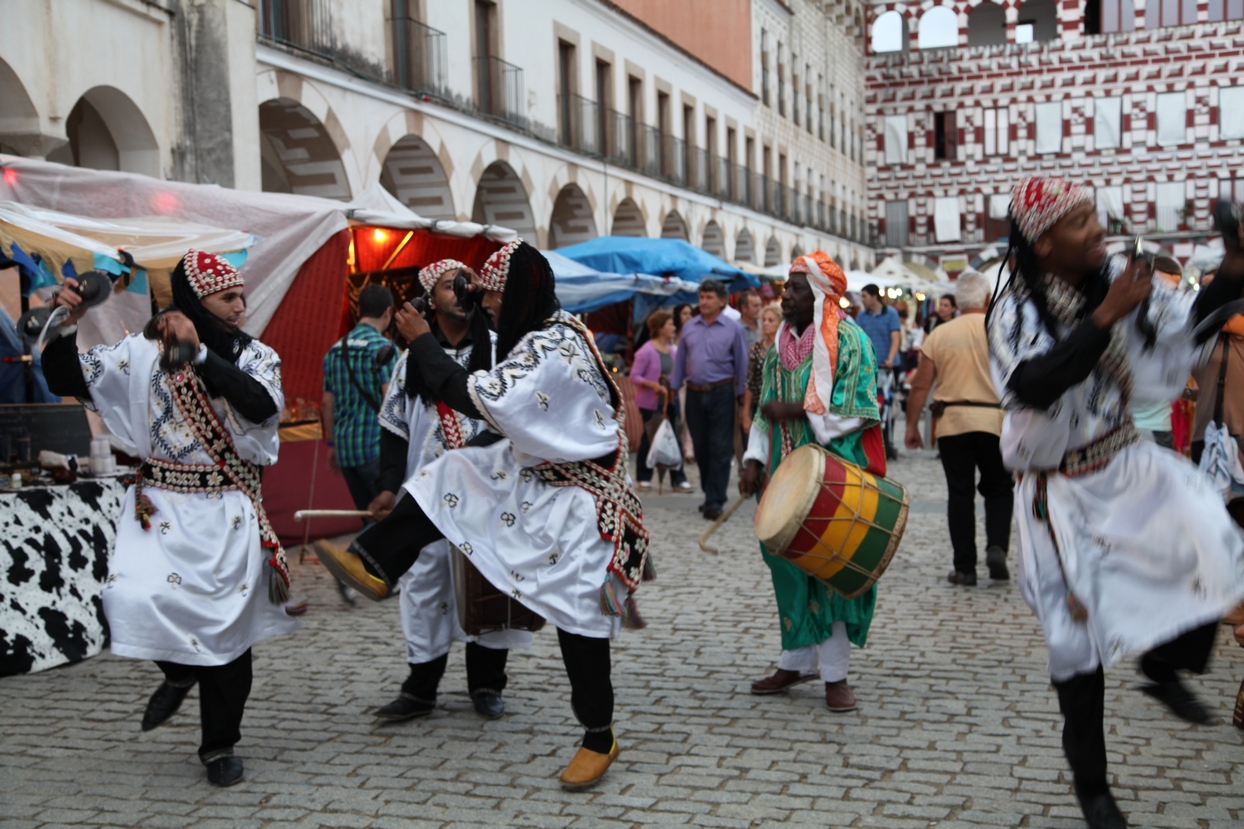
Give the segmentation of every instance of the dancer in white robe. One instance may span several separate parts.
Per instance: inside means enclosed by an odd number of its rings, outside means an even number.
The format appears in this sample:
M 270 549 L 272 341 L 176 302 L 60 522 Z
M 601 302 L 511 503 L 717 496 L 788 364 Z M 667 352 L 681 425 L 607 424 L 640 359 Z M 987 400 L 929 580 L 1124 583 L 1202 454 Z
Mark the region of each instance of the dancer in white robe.
M 444 674 L 453 641 L 465 642 L 468 691 L 477 713 L 492 720 L 505 713 L 503 692 L 507 684 L 506 665 L 509 648 L 529 648 L 533 634 L 523 630 L 491 630 L 471 637 L 460 626 L 450 544 L 444 538 L 425 547 L 415 564 L 398 580 L 400 616 L 410 671 L 397 698 L 374 712 L 379 719 L 397 721 L 428 715 L 434 710 L 439 683 Z M 392 509 L 404 482 L 447 451 L 463 447 L 484 429 L 483 421 L 468 417 L 431 398 L 407 352 L 401 356 L 380 411 L 382 471 L 377 487 L 380 493 L 370 507 L 373 519 L 382 520 Z M 454 292 L 454 280 L 460 275 L 472 279 L 475 273 L 457 260 L 442 260 L 422 269 L 418 275 L 434 316 L 430 330 L 446 353 L 467 372 L 491 368 L 494 337 L 482 312 L 464 310 Z
M 517 241 L 497 251 L 481 271 L 482 304 L 496 319 L 498 364 L 489 371 L 469 374 L 446 356 L 425 325 L 411 345 L 411 356 L 434 395 L 459 411 L 485 420 L 494 443 L 456 450 L 423 467 L 405 488 L 414 498 L 400 500 L 389 517 L 364 531 L 351 546 L 324 561 L 333 572 L 373 598 L 383 598 L 429 543 L 444 537 L 463 551 L 490 583 L 555 624 L 572 690 L 571 705 L 585 731 L 582 745 L 560 778 L 565 789 L 583 789 L 600 779 L 619 752 L 612 730 L 613 692 L 610 677 L 609 639 L 619 631 L 624 615 L 634 618 L 629 597 L 646 574 L 648 538 L 626 469 L 627 451 L 621 420 L 621 398 L 583 325 L 557 307 L 552 270 L 536 249 Z
M 73 325 L 44 350 L 44 368 L 50 387 L 91 407 L 129 454 L 144 459 L 136 482 L 126 494 L 103 600 L 114 655 L 156 661 L 166 678 L 150 699 L 141 727 L 149 731 L 172 716 L 196 681 L 201 693 L 202 744 L 198 752 L 212 784 L 230 785 L 242 779 L 242 763 L 232 755 L 251 684 L 251 647 L 258 641 L 297 629 L 297 622 L 285 614 L 282 604 L 288 593 L 288 575 L 281 550 L 261 505 L 258 467 L 274 464 L 278 448 L 277 428 L 283 403 L 279 358 L 273 350 L 239 331 L 245 306 L 242 279 L 227 260 L 191 250 L 171 274 L 175 308 L 155 317 L 146 331 L 78 355 Z M 176 340 L 187 346 L 192 362 L 178 366 L 167 366 L 166 343 Z M 81 302 L 72 290 L 58 293 L 56 303 L 74 308 Z
M 1179 678 L 1177 670 L 1205 671 L 1219 618 L 1244 595 L 1244 539 L 1205 478 L 1182 457 L 1139 438 L 1131 419 L 1131 408 L 1176 398 L 1187 379 L 1197 347 L 1193 326 L 1244 288 L 1244 256 L 1232 272 L 1198 295 L 1181 294 L 1152 276 L 1144 260 L 1107 259 L 1091 190 L 1054 177 L 1024 179 L 1011 194 L 1012 247 L 1017 267 L 987 316 L 992 369 L 1006 415 L 1000 443 L 1005 464 L 1020 475 L 1015 492 L 1022 594 L 1040 619 L 1049 647 L 1049 669 L 1065 719 L 1063 741 L 1079 802 L 1090 827 L 1126 826 L 1108 788 L 1103 730 L 1104 669 L 1132 655 L 1151 682 L 1141 688 L 1187 720 L 1204 723 L 1212 717 Z

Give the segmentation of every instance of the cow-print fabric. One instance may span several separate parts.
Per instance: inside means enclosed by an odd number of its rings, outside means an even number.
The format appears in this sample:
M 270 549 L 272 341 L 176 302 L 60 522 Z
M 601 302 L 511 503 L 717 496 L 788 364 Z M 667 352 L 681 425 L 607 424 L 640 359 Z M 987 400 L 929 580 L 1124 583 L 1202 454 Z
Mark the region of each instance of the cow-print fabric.
M 96 656 L 109 642 L 101 598 L 125 490 L 121 482 L 106 480 L 75 483 L 69 486 L 39 487 L 0 495 L 0 676 L 30 673 Z

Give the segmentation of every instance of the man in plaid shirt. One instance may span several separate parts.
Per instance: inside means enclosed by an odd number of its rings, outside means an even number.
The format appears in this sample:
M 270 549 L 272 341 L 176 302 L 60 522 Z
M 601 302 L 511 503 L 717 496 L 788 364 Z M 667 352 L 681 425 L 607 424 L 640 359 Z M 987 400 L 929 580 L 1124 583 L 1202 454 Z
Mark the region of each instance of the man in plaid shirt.
M 376 487 L 380 472 L 380 430 L 378 412 L 393 370 L 396 354 L 378 364 L 377 353 L 390 344 L 383 332 L 388 330 L 393 315 L 394 303 L 390 289 L 381 285 L 368 285 L 360 292 L 358 304 L 360 320 L 346 337 L 336 342 L 323 359 L 324 386 L 321 413 L 324 434 L 328 435 L 329 465 L 342 473 L 357 509 L 365 510 L 377 494 Z

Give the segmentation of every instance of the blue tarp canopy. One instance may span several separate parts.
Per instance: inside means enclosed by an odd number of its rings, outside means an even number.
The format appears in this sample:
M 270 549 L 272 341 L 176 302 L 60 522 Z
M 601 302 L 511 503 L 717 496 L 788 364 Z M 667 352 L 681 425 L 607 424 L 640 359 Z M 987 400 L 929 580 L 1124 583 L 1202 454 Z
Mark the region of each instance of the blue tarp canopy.
M 556 294 L 563 308 L 571 313 L 582 314 L 634 298 L 637 306 L 658 306 L 679 298 L 695 296 L 695 285 L 678 278 L 664 278 L 641 273 L 625 273 L 603 272 L 555 252 L 543 252 L 553 270 L 556 282 Z M 641 303 L 637 294 L 644 295 Z
M 617 274 L 645 274 L 660 277 L 675 277 L 689 283 L 697 283 L 706 278 L 716 278 L 725 283 L 729 292 L 733 293 L 749 287 L 756 288 L 761 284 L 757 277 L 679 239 L 654 239 L 638 237 L 603 236 L 587 242 L 558 249 L 557 253 L 602 272 Z

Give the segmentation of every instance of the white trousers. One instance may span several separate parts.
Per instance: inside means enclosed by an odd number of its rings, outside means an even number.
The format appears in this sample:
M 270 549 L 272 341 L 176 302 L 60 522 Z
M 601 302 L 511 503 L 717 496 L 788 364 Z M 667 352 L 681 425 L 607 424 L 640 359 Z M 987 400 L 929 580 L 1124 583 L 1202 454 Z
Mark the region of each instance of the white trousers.
M 778 662 L 778 669 L 805 673 L 819 672 L 822 680 L 826 682 L 838 682 L 847 679 L 851 644 L 847 636 L 845 622 L 836 620 L 831 629 L 831 636 L 818 645 L 810 645 L 792 650 L 783 650 Z

